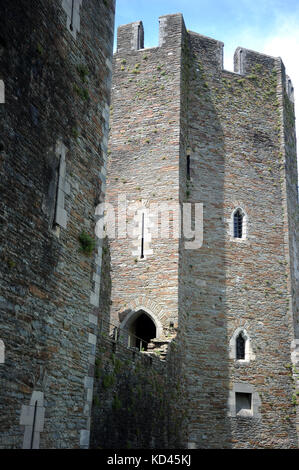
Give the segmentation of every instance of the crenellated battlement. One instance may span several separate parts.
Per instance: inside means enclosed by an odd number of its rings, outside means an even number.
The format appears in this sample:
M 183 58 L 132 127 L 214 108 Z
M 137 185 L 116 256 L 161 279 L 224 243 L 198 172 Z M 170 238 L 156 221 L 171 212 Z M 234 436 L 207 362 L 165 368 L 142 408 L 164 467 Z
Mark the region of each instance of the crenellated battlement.
M 119 27 L 117 33 L 117 52 L 125 52 L 142 49 L 144 48 L 144 30 L 142 21 L 139 21 L 131 23 Z
M 183 31 L 187 31 L 186 30 L 182 13 L 167 15 L 159 17 L 159 47 L 167 47 L 178 46 L 181 42 Z M 120 26 L 117 32 L 117 53 L 130 53 L 128 52 L 144 49 L 144 30 L 142 21 L 135 22 Z
M 106 201 L 126 222 L 133 236 L 112 238 L 109 243 L 111 299 L 110 318 L 115 328 L 124 331 L 124 344 L 130 347 L 146 347 L 145 355 L 158 354 L 168 368 L 169 358 L 174 357 L 185 402 L 178 401 L 178 409 L 187 411 L 187 440 L 183 448 L 292 448 L 297 446 L 295 400 L 291 370 L 297 352 L 290 342 L 299 335 L 297 267 L 298 263 L 297 228 L 297 165 L 294 108 L 286 94 L 292 99 L 293 88 L 281 59 L 240 47 L 235 50 L 233 71 L 224 69 L 224 42 L 185 29 L 183 15 L 176 14 L 159 17 L 159 46 L 143 49 L 137 39 L 142 23 L 138 22 L 119 28 L 117 53 L 113 61 L 112 115 L 109 148 Z M 178 207 L 182 207 L 182 225 L 185 226 L 185 208 L 190 207 L 189 220 L 194 227 L 194 243 L 185 243 L 185 233 L 178 239 L 175 233 L 180 216 Z M 172 356 L 173 347 L 179 346 L 180 356 Z
M 256 69 L 256 65 L 263 66 L 263 69 L 266 69 L 270 71 L 274 70 L 277 66 L 277 62 L 279 59 L 271 56 L 254 51 L 245 48 L 239 47 L 235 50 L 234 59 L 234 72 L 242 75 L 246 75 L 251 74 L 253 69 Z
M 262 73 L 258 71 L 267 70 L 270 72 L 275 70 L 280 69 L 282 74 L 282 80 L 287 94 L 292 102 L 294 102 L 294 88 L 291 79 L 286 75 L 284 65 L 280 57 L 275 57 L 248 49 L 239 46 L 234 53 L 234 73 L 241 75 L 245 77 L 260 73 Z M 224 43 L 218 40 L 192 32 L 188 31 L 188 35 L 192 46 L 193 53 L 198 56 L 199 60 L 206 64 L 210 68 L 219 73 L 224 70 L 223 63 L 223 55 Z
M 34 0 L 34 10 L 27 0 L 0 1 L 2 25 L 0 40 L 0 145 L 2 204 L 0 307 L 0 368 L 3 385 L 0 389 L 1 416 L 0 449 L 92 448 L 111 449 L 298 448 L 299 424 L 299 312 L 298 180 L 293 86 L 280 57 L 273 57 L 240 47 L 235 50 L 233 72 L 223 69 L 224 43 L 185 29 L 182 13 L 160 16 L 158 46 L 144 49 L 144 28 L 141 20 L 117 28 L 117 51 L 112 61 L 115 0 Z
M 282 74 L 282 82 L 284 86 L 286 93 L 291 101 L 294 102 L 294 88 L 291 81 L 290 77 L 286 75 L 285 71 L 285 67 L 281 58 L 271 56 L 244 48 L 238 47 L 235 52 L 234 57 L 234 72 L 239 74 L 245 76 L 245 77 L 253 73 L 259 73 L 258 70 L 267 70 L 271 72 L 275 70 L 280 69 Z
M 188 50 L 192 49 L 193 54 L 202 62 L 217 73 L 221 73 L 224 69 L 223 60 L 224 43 L 220 41 L 200 34 L 196 32 L 186 30 L 183 16 L 181 13 L 166 15 L 159 17 L 159 43 L 158 48 L 183 48 L 184 38 L 189 42 Z M 239 46 L 234 53 L 234 69 L 233 73 L 241 75 L 245 77 L 258 73 L 259 66 L 264 70 L 272 71 L 281 68 L 285 90 L 291 101 L 294 102 L 294 89 L 291 81 L 289 77 L 285 75 L 285 69 L 280 57 L 274 57 L 248 49 Z M 127 54 L 131 52 L 144 49 L 144 30 L 142 21 L 137 21 L 132 23 L 120 26 L 117 33 L 117 53 Z
M 220 41 L 194 32 L 188 31 L 193 53 L 197 56 L 200 61 L 219 72 L 224 71 L 223 62 L 223 57 L 224 43 Z M 254 69 L 255 73 L 258 65 L 263 67 L 261 68 L 271 71 L 277 68 L 278 63 L 280 63 L 281 59 L 264 54 L 241 47 L 238 47 L 234 54 L 234 73 L 239 74 L 244 76 L 252 74 Z

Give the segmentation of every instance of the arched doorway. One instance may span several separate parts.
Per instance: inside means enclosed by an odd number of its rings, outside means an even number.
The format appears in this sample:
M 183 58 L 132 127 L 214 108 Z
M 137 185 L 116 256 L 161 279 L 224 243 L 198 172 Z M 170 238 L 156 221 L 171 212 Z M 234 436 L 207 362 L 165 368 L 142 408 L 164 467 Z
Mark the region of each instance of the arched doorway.
M 156 325 L 147 313 L 143 311 L 139 311 L 129 327 L 129 346 L 133 347 L 137 347 L 138 349 L 146 351 L 148 343 L 154 338 L 156 338 Z

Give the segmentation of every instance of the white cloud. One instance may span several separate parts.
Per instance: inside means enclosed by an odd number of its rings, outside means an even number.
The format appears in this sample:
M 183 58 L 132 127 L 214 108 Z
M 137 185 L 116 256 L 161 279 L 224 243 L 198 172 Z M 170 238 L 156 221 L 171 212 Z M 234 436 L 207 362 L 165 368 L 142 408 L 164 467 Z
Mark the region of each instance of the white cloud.
M 286 72 L 292 81 L 295 91 L 295 108 L 297 119 L 296 131 L 297 141 L 299 137 L 299 59 L 298 61 L 299 53 L 299 15 L 295 15 L 294 17 L 281 17 L 278 19 L 279 23 L 278 28 L 274 30 L 272 35 L 265 40 L 262 51 L 266 54 L 281 58 L 286 68 Z

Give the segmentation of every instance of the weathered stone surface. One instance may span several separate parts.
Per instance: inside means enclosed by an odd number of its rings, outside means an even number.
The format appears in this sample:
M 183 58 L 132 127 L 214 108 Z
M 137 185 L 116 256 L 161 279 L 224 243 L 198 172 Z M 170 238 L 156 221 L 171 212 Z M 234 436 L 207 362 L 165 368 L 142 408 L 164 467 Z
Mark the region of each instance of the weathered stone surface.
M 263 447 L 288 448 L 298 446 L 292 374 L 288 368 L 291 363 L 291 340 L 298 337 L 298 251 L 296 237 L 298 226 L 296 144 L 294 125 L 294 107 L 281 60 L 243 49 L 236 51 L 234 73 L 223 70 L 222 42 L 186 31 L 181 14 L 160 17 L 160 47 L 137 50 L 135 38 L 139 22 L 119 28 L 117 52 L 114 57 L 112 111 L 107 184 L 107 201 L 117 209 L 119 195 L 146 208 L 153 202 L 202 203 L 204 215 L 203 245 L 195 250 L 186 250 L 184 242 L 173 238 L 154 238 L 148 225 L 148 252 L 144 259 L 139 259 L 135 252 L 140 249 L 140 239 L 118 238 L 110 240 L 109 247 L 111 259 L 111 313 L 105 319 L 123 327 L 141 307 L 156 323 L 160 322 L 165 335 L 171 323 L 178 328 L 177 344 L 184 353 L 178 360 L 183 372 L 182 382 L 187 399 L 188 433 L 180 445 L 192 448 L 241 447 Z M 238 327 L 245 329 L 250 339 L 250 360 L 242 362 L 230 357 L 230 341 Z M 240 417 L 229 413 L 237 393 L 246 393 L 236 387 L 242 384 L 252 393 L 254 407 L 253 416 Z M 232 214 L 237 207 L 242 209 L 245 223 L 243 239 L 234 239 Z M 190 156 L 190 179 L 186 175 L 187 157 Z M 134 229 L 140 232 L 140 221 L 135 221 Z M 129 224 L 135 217 L 131 212 L 127 217 Z
M 119 28 L 117 50 L 113 63 L 113 96 L 108 168 L 106 172 L 114 1 L 78 0 L 72 17 L 72 1 L 20 0 L 1 3 L 0 78 L 5 86 L 5 104 L 0 104 L 1 127 L 0 160 L 2 197 L 0 204 L 1 235 L 0 328 L 1 359 L 0 364 L 0 448 L 40 447 L 45 448 L 86 448 L 90 445 L 97 448 L 260 448 L 292 448 L 298 446 L 295 387 L 298 383 L 298 222 L 296 148 L 292 87 L 281 60 L 238 48 L 235 57 L 235 73 L 222 70 L 222 43 L 185 30 L 182 14 L 160 17 L 160 47 L 143 49 L 143 29 L 141 21 Z M 89 257 L 80 252 L 79 234 L 94 232 L 96 205 L 103 200 L 107 186 L 107 200 L 118 211 L 119 195 L 137 207 L 126 219 L 135 238 L 105 239 L 96 243 L 96 253 Z M 185 241 L 172 235 L 180 214 L 173 205 L 189 202 L 204 204 L 203 246 L 186 250 Z M 139 311 L 152 318 L 157 338 L 151 338 L 146 353 L 129 346 Z M 149 210 L 152 202 L 172 205 L 170 237 L 154 236 L 154 215 Z M 250 343 L 245 360 L 236 360 L 232 340 L 241 329 Z M 233 238 L 233 212 L 240 207 L 244 216 L 244 239 Z M 35 398 L 43 396 L 33 435 Z M 140 240 L 144 228 L 143 258 Z M 246 408 L 251 394 L 252 409 Z
M 79 251 L 78 237 L 83 230 L 93 236 L 95 219 L 94 214 L 102 188 L 99 172 L 105 165 L 106 156 L 102 150 L 108 128 L 111 74 L 110 65 L 112 51 L 115 1 L 90 0 L 76 1 L 73 34 L 70 29 L 70 18 L 65 9 L 73 2 L 57 0 L 19 0 L 0 3 L 1 31 L 0 77 L 5 83 L 5 104 L 0 104 L 1 139 L 0 154 L 1 186 L 0 216 L 1 220 L 0 250 L 1 266 L 1 313 L 0 336 L 5 345 L 5 363 L 0 365 L 0 448 L 22 448 L 25 428 L 19 421 L 22 407 L 28 406 L 33 390 L 42 391 L 44 395 L 45 417 L 44 427 L 40 435 L 40 448 L 76 448 L 86 444 L 89 436 L 89 417 L 84 414 L 86 395 L 84 380 L 89 374 L 91 347 L 89 340 L 96 332 L 95 321 L 90 327 L 89 316 L 92 312 L 97 315 L 89 301 L 93 286 L 92 276 L 95 271 L 94 256 L 87 257 Z M 55 220 L 55 201 L 59 210 Z
M 286 93 L 284 67 L 280 60 L 243 49 L 243 75 L 222 70 L 222 43 L 190 32 L 187 39 L 190 54 L 185 67 L 185 77 L 189 76 L 188 96 L 189 102 L 185 116 L 188 129 L 188 144 L 191 149 L 191 171 L 190 200 L 204 202 L 204 243 L 199 251 L 186 251 L 182 271 L 182 278 L 191 263 L 193 267 L 184 291 L 189 299 L 189 324 L 187 361 L 189 374 L 194 384 L 189 390 L 190 404 L 190 432 L 198 447 L 294 447 L 298 445 L 295 421 L 293 379 L 287 368 L 291 361 L 291 339 L 298 336 L 298 310 L 295 306 L 298 296 L 294 269 L 292 265 L 299 257 L 293 250 L 296 223 L 298 225 L 297 178 L 293 105 Z M 238 383 L 251 387 L 253 392 L 259 395 L 260 409 L 250 418 L 227 418 L 228 390 Z M 228 344 L 236 329 L 245 328 L 250 337 L 254 359 L 243 365 L 228 356 Z M 246 214 L 246 239 L 238 240 L 232 238 L 231 214 L 239 206 Z M 207 284 L 198 289 L 195 283 L 197 277 L 206 279 Z M 286 112 L 290 118 L 286 127 Z
M 179 358 L 173 345 L 172 355 L 167 362 L 161 361 L 159 357 L 154 354 L 142 353 L 128 348 L 120 343 L 115 343 L 104 335 L 99 335 L 95 374 L 95 379 L 92 418 L 91 448 L 106 449 L 119 449 L 180 448 L 185 440 L 186 429 L 184 425 L 185 421 L 185 412 L 180 406 L 184 398 L 184 389 L 181 382 L 181 371 L 176 362 Z

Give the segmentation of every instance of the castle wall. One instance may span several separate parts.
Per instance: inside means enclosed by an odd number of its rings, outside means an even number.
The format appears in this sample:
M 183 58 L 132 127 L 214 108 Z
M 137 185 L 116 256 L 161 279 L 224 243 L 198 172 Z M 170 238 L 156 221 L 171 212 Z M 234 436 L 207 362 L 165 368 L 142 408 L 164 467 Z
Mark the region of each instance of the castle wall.
M 108 167 L 107 172 L 107 209 L 114 209 L 116 232 L 108 237 L 103 260 L 110 255 L 110 280 L 104 272 L 102 278 L 111 289 L 111 298 L 105 297 L 102 319 L 105 335 L 112 337 L 116 327 L 120 327 L 119 334 L 126 339 L 120 341 L 115 352 L 123 363 L 122 372 L 115 375 L 115 385 L 106 391 L 101 377 L 94 385 L 94 394 L 104 406 L 93 406 L 92 434 L 93 446 L 122 448 L 128 444 L 134 448 L 185 448 L 187 428 L 185 424 L 186 400 L 183 354 L 184 344 L 184 323 L 178 315 L 179 291 L 178 287 L 179 251 L 180 241 L 177 234 L 180 225 L 179 202 L 179 192 L 181 137 L 181 46 L 184 24 L 181 15 L 170 15 L 160 18 L 160 47 L 143 49 L 143 27 L 140 21 L 118 28 L 117 51 L 114 56 Z M 165 357 L 152 355 L 152 364 L 148 366 L 148 357 L 142 358 L 142 353 L 136 352 L 140 365 L 140 372 L 132 360 L 132 350 L 124 348 L 129 345 L 126 334 L 127 322 L 140 310 L 145 311 L 157 325 L 157 338 L 168 348 Z M 101 334 L 99 360 L 106 372 L 114 367 L 108 352 L 103 363 L 103 353 L 106 349 Z M 141 258 L 141 217 L 142 211 L 145 216 L 144 258 Z M 113 410 L 113 401 L 116 396 L 120 397 L 121 406 L 118 411 Z M 169 237 L 163 238 L 160 233 L 169 227 Z M 153 376 L 160 382 L 160 391 L 154 386 Z M 170 209 L 163 213 L 163 204 Z M 169 226 L 164 222 L 169 217 Z M 143 391 L 136 395 L 139 388 Z
M 292 84 L 290 79 L 285 73 L 283 62 L 281 65 L 281 80 L 279 92 L 279 100 L 280 120 L 282 125 L 281 140 L 280 164 L 283 176 L 282 182 L 284 219 L 287 230 L 285 232 L 285 247 L 287 278 L 289 294 L 289 311 L 288 313 L 293 324 L 294 334 L 294 338 L 292 342 L 291 354 L 292 358 L 292 371 L 294 383 L 293 398 L 293 403 L 297 403 L 297 417 L 296 421 L 297 433 L 299 437 L 299 411 L 298 400 L 299 384 L 298 377 L 299 355 L 299 331 L 298 327 L 299 315 L 298 300 L 299 302 L 298 263 L 298 191 L 297 181 L 298 177 L 297 168 L 297 156 L 294 107 L 294 97 Z
M 0 337 L 5 346 L 5 363 L 0 365 L 1 382 L 0 393 L 0 448 L 75 448 L 88 447 L 99 292 L 100 259 L 82 253 L 78 238 L 83 231 L 93 237 L 95 207 L 103 197 L 105 186 L 105 161 L 107 157 L 107 141 L 115 0 L 100 1 L 94 0 L 73 2 L 44 0 L 26 1 L 1 2 L 0 77 L 5 82 L 5 104 L 0 104 L 1 124 L 0 164 L 1 168 L 1 296 L 0 300 L 1 314 Z M 36 430 L 32 436 L 33 420 Z
M 175 346 L 171 345 L 168 362 L 163 361 L 156 355 L 147 355 L 141 352 L 128 348 L 119 342 L 112 341 L 103 330 L 98 337 L 97 355 L 95 373 L 93 408 L 91 430 L 91 448 L 104 449 L 139 449 L 162 448 L 178 449 L 182 447 L 182 443 L 186 440 L 186 427 L 184 426 L 185 412 L 181 405 L 185 391 L 181 381 L 181 370 L 177 367 L 179 357 Z
M 5 104 L 0 104 L 1 122 L 0 144 L 1 170 L 1 242 L 0 409 L 0 448 L 88 448 L 90 435 L 92 448 L 212 448 L 247 447 L 289 448 L 297 446 L 295 381 L 298 373 L 298 324 L 297 171 L 292 88 L 280 60 L 238 47 L 235 56 L 235 73 L 222 70 L 223 43 L 185 30 L 182 14 L 160 17 L 159 47 L 143 49 L 144 33 L 141 21 L 120 27 L 113 67 L 112 116 L 106 201 L 116 213 L 116 234 L 93 246 L 94 213 L 105 192 L 114 1 L 49 1 L 12 2 L 0 8 L 3 25 L 0 38 L 0 78 L 5 85 Z M 157 324 L 157 344 L 164 344 L 165 357 L 133 349 L 122 338 L 126 321 L 142 310 Z M 174 231 L 182 225 L 178 203 L 203 203 L 203 245 L 192 249 Z M 238 208 L 243 212 L 244 238 L 236 240 L 233 236 L 233 211 Z M 246 337 L 246 361 L 236 361 L 236 337 L 242 330 Z M 253 400 L 250 414 L 238 416 L 237 395 Z M 163 202 L 171 212 L 169 234 L 160 235 L 169 214 L 167 210 L 155 220 L 153 203 L 163 212 Z M 91 236 L 80 240 L 83 231 Z M 6 358 L 1 359 L 4 344 Z
M 182 15 L 171 15 L 160 18 L 160 47 L 142 50 L 143 27 L 140 22 L 122 26 L 118 34 L 118 47 L 114 62 L 113 117 L 110 139 L 108 202 L 117 208 L 119 195 L 150 209 L 151 200 L 203 204 L 203 245 L 195 249 L 187 249 L 184 239 L 174 240 L 166 237 L 156 240 L 151 237 L 153 228 L 149 216 L 146 260 L 139 260 L 140 238 L 140 218 L 135 220 L 135 241 L 124 237 L 110 240 L 111 262 L 111 315 L 106 320 L 122 326 L 131 314 L 144 305 L 165 327 L 174 319 L 178 334 L 176 341 L 186 354 L 179 361 L 185 376 L 183 380 L 189 420 L 187 446 L 191 448 L 241 447 L 252 448 L 288 448 L 297 446 L 296 413 L 292 359 L 296 358 L 298 314 L 296 310 L 296 251 L 297 175 L 291 86 L 287 83 L 281 60 L 239 48 L 235 53 L 235 73 L 223 70 L 223 43 L 185 30 Z M 233 213 L 239 208 L 243 216 L 243 237 L 237 240 L 233 234 Z M 246 358 L 236 360 L 236 338 L 242 330 L 246 341 Z M 239 406 L 248 398 L 252 406 L 240 414 Z
M 291 343 L 294 336 L 293 320 L 297 321 L 289 307 L 289 301 L 292 295 L 289 282 L 291 274 L 287 258 L 289 249 L 288 231 L 293 222 L 286 220 L 286 211 L 297 211 L 295 200 L 297 175 L 294 150 L 294 129 L 283 129 L 279 97 L 283 79 L 280 60 L 246 50 L 236 51 L 236 74 L 222 70 L 222 43 L 193 33 L 189 33 L 192 67 L 189 84 L 189 144 L 191 148 L 191 183 L 188 189 L 191 201 L 203 203 L 204 219 L 203 245 L 199 250 L 186 253 L 181 272 L 189 282 L 190 298 L 187 363 L 190 380 L 190 443 L 196 447 L 261 447 L 297 447 L 293 382 L 291 370 Z M 233 352 L 234 334 L 237 330 L 245 332 L 250 343 L 250 352 L 246 361 L 237 361 Z M 236 393 L 251 393 L 253 417 L 236 416 Z M 239 207 L 244 213 L 244 239 L 234 239 L 232 213 Z M 292 135 L 292 165 L 285 166 L 281 146 L 284 135 Z M 285 181 L 292 180 L 292 196 L 286 195 Z
M 183 23 L 180 14 L 160 18 L 160 29 L 161 47 L 137 50 L 134 42 L 137 27 L 142 27 L 140 22 L 120 27 L 118 31 L 118 41 L 117 52 L 114 56 L 112 98 L 111 131 L 110 135 L 107 189 L 107 203 L 111 204 L 116 212 L 116 221 L 120 220 L 121 214 L 120 201 L 126 200 L 127 210 L 124 222 L 127 226 L 127 231 L 121 232 L 122 228 L 119 223 L 115 238 L 110 237 L 112 294 L 111 321 L 118 326 L 130 312 L 145 304 L 147 308 L 166 329 L 171 321 L 176 327 L 178 323 L 178 238 L 173 236 L 173 227 L 180 216 L 175 210 L 170 216 L 170 237 L 164 240 L 161 236 L 155 237 L 150 227 L 153 222 L 150 205 L 164 203 L 178 207 L 179 193 L 180 117 L 180 82 L 181 46 Z M 141 223 L 140 214 L 134 219 L 133 203 L 139 211 L 143 206 L 146 210 L 145 259 L 141 259 L 140 252 Z M 162 229 L 163 220 L 159 217 L 158 222 L 158 231 Z

